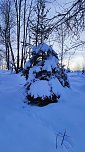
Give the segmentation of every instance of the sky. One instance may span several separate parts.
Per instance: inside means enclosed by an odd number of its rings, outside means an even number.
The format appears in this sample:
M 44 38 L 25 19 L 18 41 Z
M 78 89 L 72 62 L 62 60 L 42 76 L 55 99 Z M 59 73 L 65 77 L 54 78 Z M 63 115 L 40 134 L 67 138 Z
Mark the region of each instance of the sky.
M 72 70 L 76 70 L 83 69 L 85 65 L 85 60 L 84 62 L 85 56 L 85 50 L 84 52 L 85 48 L 85 47 L 80 47 L 76 49 L 76 52 L 75 50 L 71 50 L 74 52 L 75 51 L 75 54 L 73 55 L 72 56 L 69 63 L 69 68 Z M 74 2 L 76 1 L 70 0 L 56 0 L 56 2 L 54 3 L 57 3 L 57 8 L 56 5 L 55 5 L 55 9 L 60 12 L 62 12 L 65 8 L 69 8 L 73 3 Z M 65 55 L 64 64 L 68 65 L 67 64 L 69 55 L 69 51 L 66 57 Z M 81 40 L 84 41 L 85 37 L 85 32 L 81 33 Z M 67 45 L 69 46 L 68 43 Z

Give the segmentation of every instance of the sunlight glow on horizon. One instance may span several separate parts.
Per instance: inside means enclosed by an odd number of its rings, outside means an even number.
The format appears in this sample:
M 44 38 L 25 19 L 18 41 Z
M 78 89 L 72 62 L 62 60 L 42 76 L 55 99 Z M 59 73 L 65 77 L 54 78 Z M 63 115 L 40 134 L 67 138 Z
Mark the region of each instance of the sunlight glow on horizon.
M 70 61 L 69 64 L 69 68 L 72 70 L 82 70 L 85 66 L 85 62 L 84 62 L 82 57 L 80 56 L 76 56 L 78 57 L 74 56 Z M 68 60 L 66 58 L 64 61 L 65 66 L 66 65 L 67 65 Z

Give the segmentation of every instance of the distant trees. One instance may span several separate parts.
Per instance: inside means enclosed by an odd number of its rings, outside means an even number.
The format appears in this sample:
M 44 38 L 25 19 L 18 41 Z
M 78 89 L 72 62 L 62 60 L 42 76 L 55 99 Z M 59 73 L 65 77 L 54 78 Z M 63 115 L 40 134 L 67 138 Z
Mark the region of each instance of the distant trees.
M 26 60 L 26 49 L 25 49 L 27 44 L 26 44 L 28 32 L 29 18 L 30 18 L 31 10 L 32 0 L 31 1 L 28 7 L 27 2 L 27 0 L 1 0 L 0 5 L 0 9 L 1 17 L 0 15 L 1 20 L 0 27 L 0 43 L 1 47 L 5 46 L 4 50 L 6 55 L 4 56 L 7 58 L 5 58 L 7 65 L 6 67 L 9 71 L 10 67 L 11 67 L 15 69 L 16 73 L 21 69 L 23 69 L 24 63 Z
M 11 32 L 14 26 L 14 20 L 12 8 L 12 4 L 11 0 L 2 0 L 0 3 L 0 11 L 1 15 L 0 17 L 1 21 L 0 30 L 0 44 L 5 46 L 5 54 L 7 66 L 8 71 L 10 68 L 11 58 L 13 59 L 14 56 L 11 43 L 12 39 L 10 38 L 12 37 L 11 34 L 12 34 Z

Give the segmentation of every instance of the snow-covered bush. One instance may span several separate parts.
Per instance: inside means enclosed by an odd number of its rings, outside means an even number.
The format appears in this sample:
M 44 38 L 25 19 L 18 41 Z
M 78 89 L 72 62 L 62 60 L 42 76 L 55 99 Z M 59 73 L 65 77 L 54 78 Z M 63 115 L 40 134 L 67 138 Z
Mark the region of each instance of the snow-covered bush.
M 64 70 L 64 68 L 60 68 L 58 57 L 55 51 L 50 47 L 46 44 L 43 43 L 36 47 L 33 47 L 32 51 L 32 55 L 31 59 L 27 62 L 26 63 L 24 68 L 23 73 L 25 76 L 27 81 L 26 85 L 27 95 L 28 103 L 36 104 L 37 105 L 41 106 L 45 105 L 49 103 L 52 103 L 57 102 L 60 97 L 60 93 L 62 90 L 62 88 L 66 86 L 69 87 L 69 83 L 67 79 L 67 76 Z

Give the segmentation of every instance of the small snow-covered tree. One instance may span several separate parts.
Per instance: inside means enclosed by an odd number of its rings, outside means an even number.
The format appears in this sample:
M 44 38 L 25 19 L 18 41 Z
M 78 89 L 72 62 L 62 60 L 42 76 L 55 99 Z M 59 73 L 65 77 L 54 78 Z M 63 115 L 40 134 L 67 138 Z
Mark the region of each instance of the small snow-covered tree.
M 67 75 L 65 73 L 63 68 L 63 71 L 61 75 L 61 70 L 58 59 L 57 53 L 50 47 L 46 44 L 42 43 L 37 46 L 33 47 L 32 52 L 32 56 L 30 60 L 25 64 L 25 69 L 24 67 L 23 73 L 25 76 L 27 80 L 26 88 L 27 90 L 27 95 L 28 103 L 36 104 L 37 105 L 41 106 L 45 105 L 49 103 L 52 103 L 57 102 L 60 97 L 60 95 L 62 91 L 63 87 L 67 86 L 68 87 L 69 87 L 69 83 L 67 79 Z

